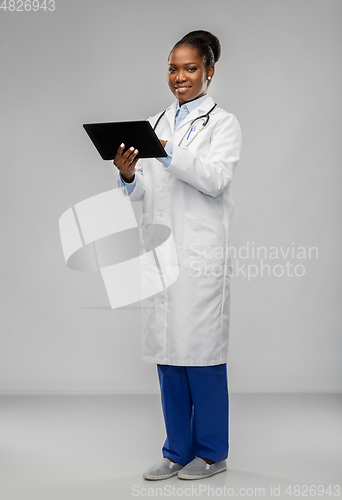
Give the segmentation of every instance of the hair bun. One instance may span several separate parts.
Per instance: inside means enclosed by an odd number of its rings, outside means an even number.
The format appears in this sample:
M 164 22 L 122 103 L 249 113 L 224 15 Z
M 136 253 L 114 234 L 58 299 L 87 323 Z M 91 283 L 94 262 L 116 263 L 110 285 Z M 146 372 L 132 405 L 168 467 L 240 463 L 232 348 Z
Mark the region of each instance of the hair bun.
M 221 53 L 221 45 L 219 39 L 214 35 L 210 32 L 203 30 L 196 30 L 191 32 L 190 32 L 183 37 L 183 40 L 189 39 L 188 40 L 194 39 L 200 40 L 208 44 L 212 51 L 214 55 L 215 63 L 219 60 Z

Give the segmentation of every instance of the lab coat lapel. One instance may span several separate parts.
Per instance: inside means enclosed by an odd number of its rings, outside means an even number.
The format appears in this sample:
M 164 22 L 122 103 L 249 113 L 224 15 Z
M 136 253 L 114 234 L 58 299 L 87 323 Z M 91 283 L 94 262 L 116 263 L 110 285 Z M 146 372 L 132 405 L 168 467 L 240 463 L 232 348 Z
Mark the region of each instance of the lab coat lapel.
M 208 112 L 214 104 L 214 102 L 211 96 L 208 96 L 201 104 L 187 115 L 174 132 L 175 117 L 176 111 L 178 107 L 178 100 L 176 100 L 166 109 L 165 116 L 170 128 L 170 132 L 171 136 L 173 136 L 175 140 L 184 133 L 189 123 L 197 117 Z
M 165 114 L 165 118 L 166 118 L 169 124 L 172 136 L 174 129 L 175 116 L 178 104 L 178 102 L 176 99 L 166 110 Z

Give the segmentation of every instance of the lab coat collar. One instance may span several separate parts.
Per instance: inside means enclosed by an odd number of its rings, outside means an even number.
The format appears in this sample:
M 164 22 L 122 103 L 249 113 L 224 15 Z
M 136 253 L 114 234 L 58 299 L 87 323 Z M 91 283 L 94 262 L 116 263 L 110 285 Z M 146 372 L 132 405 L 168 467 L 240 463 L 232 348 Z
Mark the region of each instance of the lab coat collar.
M 214 102 L 211 96 L 207 95 L 207 98 L 200 103 L 198 107 L 197 107 L 187 115 L 181 123 L 177 128 L 177 130 L 187 123 L 191 121 L 202 114 L 204 114 L 210 110 L 214 106 Z M 175 116 L 179 103 L 176 99 L 166 110 L 165 116 L 169 123 L 172 134 L 174 130 Z

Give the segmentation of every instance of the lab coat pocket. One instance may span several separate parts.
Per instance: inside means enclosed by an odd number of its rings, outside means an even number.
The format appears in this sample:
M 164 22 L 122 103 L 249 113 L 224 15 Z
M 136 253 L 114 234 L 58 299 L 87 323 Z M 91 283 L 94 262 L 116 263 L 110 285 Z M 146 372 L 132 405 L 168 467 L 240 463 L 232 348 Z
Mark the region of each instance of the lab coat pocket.
M 149 252 L 155 249 L 161 245 L 169 238 L 171 230 L 168 226 L 161 224 L 157 224 L 152 222 L 152 218 L 147 214 L 143 213 L 140 218 L 139 232 L 140 234 L 140 247 L 141 253 Z
M 184 233 L 183 267 L 189 271 L 193 276 L 210 276 L 218 278 L 223 277 L 226 273 L 226 264 L 227 250 L 226 246 L 227 236 L 227 228 L 221 222 L 195 215 L 189 212 L 185 212 Z

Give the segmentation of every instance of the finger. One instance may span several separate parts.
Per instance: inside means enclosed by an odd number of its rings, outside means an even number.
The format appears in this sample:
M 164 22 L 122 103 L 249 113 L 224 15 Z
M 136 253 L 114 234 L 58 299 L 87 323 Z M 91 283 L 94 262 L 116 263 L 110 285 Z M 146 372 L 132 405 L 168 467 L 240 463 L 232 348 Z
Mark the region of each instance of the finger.
M 126 159 L 131 159 L 131 155 L 133 154 L 133 158 L 137 153 L 134 152 L 137 151 L 134 147 L 130 147 L 123 155 L 123 158 Z
M 131 162 L 135 161 L 135 158 L 136 160 L 137 162 L 138 158 L 137 159 L 136 158 L 137 155 L 139 151 L 136 148 L 132 153 L 129 158 L 130 161 L 131 159 Z
M 114 164 L 117 164 L 120 159 L 121 159 L 123 151 L 124 151 L 125 144 L 123 142 L 119 147 L 116 153 L 115 159 L 113 161 Z
M 129 171 L 135 170 L 135 167 L 139 159 L 140 158 L 135 158 L 129 166 L 129 168 L 128 166 Z
M 136 155 L 138 154 L 138 150 L 134 150 L 129 157 L 125 160 L 124 159 L 124 164 L 126 169 L 131 170 L 131 168 L 130 168 L 133 162 L 135 162 L 134 164 L 135 165 L 138 160 L 138 158 L 137 157 L 136 162 L 135 159 Z

